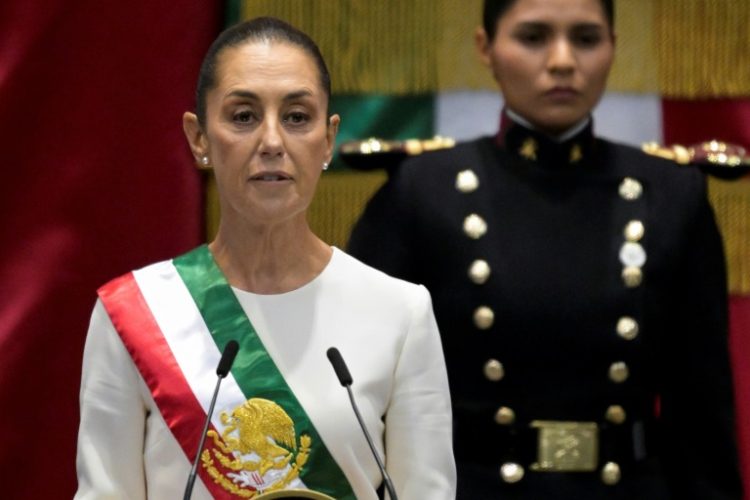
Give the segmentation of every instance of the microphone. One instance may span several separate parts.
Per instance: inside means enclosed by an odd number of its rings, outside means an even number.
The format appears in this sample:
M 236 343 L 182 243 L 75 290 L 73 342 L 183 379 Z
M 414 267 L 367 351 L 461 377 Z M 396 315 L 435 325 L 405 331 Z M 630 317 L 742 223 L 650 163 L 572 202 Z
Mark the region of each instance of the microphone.
M 190 471 L 184 495 L 183 500 L 190 500 L 196 477 L 198 464 L 207 434 L 211 418 L 219 391 L 221 380 L 227 376 L 237 354 L 239 346 L 236 340 L 230 340 L 226 345 L 219 361 L 216 372 L 218 377 L 207 414 L 205 423 L 195 458 Z
M 377 451 L 370 435 L 366 427 L 356 404 L 351 387 L 353 380 L 351 375 L 340 353 L 337 348 L 332 347 L 327 350 L 327 356 L 332 365 L 341 385 L 347 389 L 350 401 L 356 417 L 383 477 L 385 485 L 391 500 L 397 500 L 397 496 L 393 484 Z

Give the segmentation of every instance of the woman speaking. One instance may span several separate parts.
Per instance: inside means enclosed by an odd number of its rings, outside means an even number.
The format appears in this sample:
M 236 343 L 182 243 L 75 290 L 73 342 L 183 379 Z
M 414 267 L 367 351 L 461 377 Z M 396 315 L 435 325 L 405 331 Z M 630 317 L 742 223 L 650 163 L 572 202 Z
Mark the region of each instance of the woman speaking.
M 328 114 L 330 77 L 318 48 L 306 34 L 273 18 L 258 18 L 227 29 L 212 45 L 202 65 L 197 88 L 196 113 L 184 113 L 183 127 L 196 162 L 215 171 L 222 215 L 217 235 L 211 243 L 176 258 L 134 271 L 103 286 L 93 313 L 84 353 L 77 465 L 79 486 L 76 498 L 180 498 L 193 460 L 200 460 L 193 498 L 250 498 L 286 489 L 313 490 L 338 499 L 374 499 L 383 478 L 325 352 L 335 346 L 347 361 L 354 380 L 353 390 L 365 423 L 401 499 L 452 499 L 455 495 L 455 472 L 451 441 L 451 413 L 444 359 L 427 289 L 386 276 L 322 241 L 311 230 L 305 217 L 320 176 L 331 158 L 340 117 Z M 204 449 L 195 454 L 216 379 L 215 369 L 225 345 L 233 340 L 239 343 L 238 355 L 220 390 Z

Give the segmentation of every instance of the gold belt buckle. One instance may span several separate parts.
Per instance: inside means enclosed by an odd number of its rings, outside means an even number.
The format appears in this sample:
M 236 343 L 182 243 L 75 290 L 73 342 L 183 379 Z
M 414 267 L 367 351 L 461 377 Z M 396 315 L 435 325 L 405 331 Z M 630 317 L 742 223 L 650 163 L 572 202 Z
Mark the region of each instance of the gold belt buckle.
M 594 422 L 552 421 L 542 420 L 535 420 L 530 423 L 531 428 L 538 428 L 538 443 L 537 462 L 531 464 L 531 470 L 544 471 L 570 472 L 575 471 L 593 471 L 597 469 L 598 455 L 598 425 Z

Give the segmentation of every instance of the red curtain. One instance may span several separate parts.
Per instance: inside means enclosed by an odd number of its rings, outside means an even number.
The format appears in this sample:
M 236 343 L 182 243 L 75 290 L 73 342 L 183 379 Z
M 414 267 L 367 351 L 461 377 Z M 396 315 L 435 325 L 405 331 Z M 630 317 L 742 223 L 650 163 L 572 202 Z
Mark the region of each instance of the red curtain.
M 723 99 L 689 100 L 668 99 L 663 101 L 663 122 L 665 143 L 689 145 L 713 139 L 729 142 L 750 148 L 750 98 L 747 99 Z M 746 494 L 746 498 L 750 498 L 750 296 L 736 296 L 730 297 L 730 336 L 729 341 L 733 367 L 737 410 L 737 429 L 740 452 L 740 463 Z M 735 182 L 750 182 L 747 177 Z M 750 240 L 744 244 L 750 245 Z
M 3 174 L 0 196 L 0 470 L 3 480 L 1 497 L 8 499 L 71 498 L 76 487 L 75 460 L 81 355 L 88 321 L 98 285 L 132 268 L 185 251 L 203 240 L 201 179 L 195 171 L 181 129 L 181 114 L 193 106 L 194 85 L 202 56 L 221 26 L 222 4 L 203 0 L 128 2 L 25 0 L 0 2 L 0 158 Z

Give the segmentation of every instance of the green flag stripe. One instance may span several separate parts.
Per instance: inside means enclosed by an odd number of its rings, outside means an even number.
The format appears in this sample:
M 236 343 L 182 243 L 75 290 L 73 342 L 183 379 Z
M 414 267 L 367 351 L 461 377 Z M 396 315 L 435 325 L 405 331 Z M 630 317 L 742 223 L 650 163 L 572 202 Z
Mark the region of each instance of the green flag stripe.
M 228 27 L 233 25 L 241 21 L 242 14 L 242 0 L 226 0 L 225 5 L 225 14 L 224 18 L 225 26 Z
M 374 94 L 334 94 L 329 105 L 329 112 L 339 114 L 341 121 L 336 141 L 338 145 L 351 140 L 361 140 L 373 137 L 388 140 L 423 139 L 433 137 L 435 116 L 434 115 L 435 103 L 434 94 L 425 94 L 398 96 Z M 344 167 L 336 154 L 332 165 L 334 170 Z

